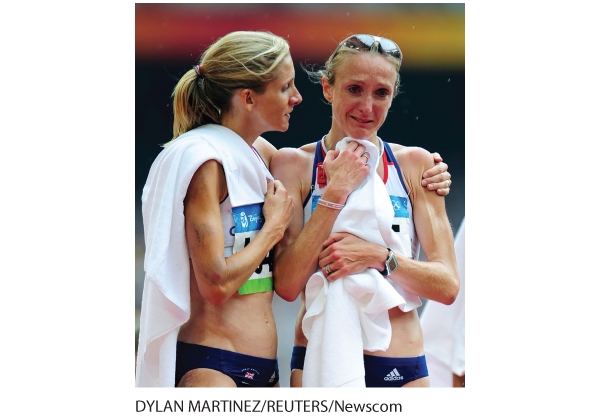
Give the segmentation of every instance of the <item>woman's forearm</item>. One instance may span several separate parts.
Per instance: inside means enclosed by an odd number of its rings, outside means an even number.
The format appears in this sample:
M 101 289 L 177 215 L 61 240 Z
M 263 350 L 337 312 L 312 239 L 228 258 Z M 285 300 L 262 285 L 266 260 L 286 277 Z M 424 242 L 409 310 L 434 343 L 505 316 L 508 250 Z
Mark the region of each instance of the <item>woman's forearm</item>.
M 305 226 L 295 239 L 282 249 L 277 255 L 274 263 L 275 289 L 278 295 L 289 302 L 294 301 L 305 286 L 308 280 L 317 270 L 319 255 L 323 248 L 323 244 L 328 237 L 339 212 L 335 210 L 318 205 Z
M 453 303 L 458 294 L 460 282 L 459 277 L 453 267 L 447 265 L 442 261 L 430 261 L 424 262 L 408 259 L 397 255 L 398 265 L 396 270 L 387 277 L 397 283 L 405 289 L 421 297 L 448 305 Z

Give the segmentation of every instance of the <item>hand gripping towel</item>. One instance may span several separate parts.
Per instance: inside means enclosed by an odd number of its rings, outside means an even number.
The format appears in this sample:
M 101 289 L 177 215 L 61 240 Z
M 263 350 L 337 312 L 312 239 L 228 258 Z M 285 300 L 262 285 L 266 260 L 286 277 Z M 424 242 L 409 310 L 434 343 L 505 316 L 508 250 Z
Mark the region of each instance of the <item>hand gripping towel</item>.
M 233 131 L 223 126 L 211 124 L 199 127 L 180 136 L 160 153 L 152 165 L 142 196 L 142 209 L 146 249 L 144 262 L 145 276 L 142 303 L 136 372 L 136 387 L 173 387 L 175 379 L 175 357 L 178 328 L 190 318 L 189 267 L 189 256 L 185 234 L 184 201 L 191 178 L 199 167 L 208 160 L 214 159 L 223 165 L 231 202 L 233 207 L 262 203 L 267 190 L 267 178 L 272 180 L 272 176 L 247 143 Z
M 419 297 L 381 275 L 377 270 L 369 269 L 365 272 L 341 278 L 329 283 L 320 270 L 311 277 L 306 285 L 306 312 L 302 324 L 303 331 L 309 341 L 307 348 L 303 374 L 303 387 L 365 387 L 363 351 L 387 350 L 391 341 L 392 330 L 387 310 L 397 306 L 405 313 L 421 305 Z M 393 208 L 386 188 L 376 171 L 379 162 L 377 146 L 366 140 L 358 140 L 347 137 L 337 144 L 336 150 L 343 150 L 349 142 L 354 140 L 363 145 L 371 156 L 368 161 L 370 172 L 359 188 L 352 192 L 332 228 L 332 232 L 347 232 L 370 242 L 391 248 L 397 256 L 410 256 L 392 229 Z

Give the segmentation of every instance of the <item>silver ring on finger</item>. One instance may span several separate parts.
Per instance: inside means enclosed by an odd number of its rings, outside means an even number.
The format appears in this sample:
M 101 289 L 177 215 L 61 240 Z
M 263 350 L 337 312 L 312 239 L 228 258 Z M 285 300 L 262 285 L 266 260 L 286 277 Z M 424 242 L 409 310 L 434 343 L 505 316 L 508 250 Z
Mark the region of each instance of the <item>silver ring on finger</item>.
M 329 275 L 333 272 L 330 269 L 330 264 L 327 264 L 325 268 L 325 270 L 327 273 L 327 275 Z
M 361 154 L 361 157 L 365 157 L 366 158 L 366 162 L 368 162 L 369 158 L 369 156 L 365 153 L 364 152 L 362 156 Z

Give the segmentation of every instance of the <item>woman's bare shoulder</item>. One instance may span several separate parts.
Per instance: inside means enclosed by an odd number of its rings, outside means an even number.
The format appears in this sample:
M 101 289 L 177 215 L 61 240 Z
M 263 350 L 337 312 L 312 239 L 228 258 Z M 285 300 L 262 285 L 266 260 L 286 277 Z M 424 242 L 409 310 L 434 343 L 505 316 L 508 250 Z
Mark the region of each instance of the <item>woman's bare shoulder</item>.
M 311 173 L 316 143 L 312 143 L 298 148 L 290 148 L 286 147 L 279 149 L 273 157 L 271 164 L 271 172 L 276 178 L 281 177 L 286 177 L 290 175 L 299 177 L 307 172 Z
M 394 154 L 406 148 L 407 147 L 399 144 L 388 142 L 387 142 L 391 149 Z
M 288 164 L 286 163 L 297 164 L 312 163 L 314 156 L 315 148 L 317 143 L 311 143 L 298 148 L 293 148 L 285 147 L 278 150 L 274 158 L 277 162 L 275 163 L 281 163 Z
M 259 136 L 255 141 L 253 145 L 265 162 L 268 167 L 272 158 L 278 150 L 272 144 L 265 139 Z
M 419 185 L 422 179 L 423 172 L 433 167 L 435 164 L 432 154 L 423 148 L 410 146 L 412 147 L 404 147 L 398 151 L 394 151 L 394 155 L 398 162 L 402 168 L 402 174 L 406 184 L 408 185 L 409 189 L 426 189 Z

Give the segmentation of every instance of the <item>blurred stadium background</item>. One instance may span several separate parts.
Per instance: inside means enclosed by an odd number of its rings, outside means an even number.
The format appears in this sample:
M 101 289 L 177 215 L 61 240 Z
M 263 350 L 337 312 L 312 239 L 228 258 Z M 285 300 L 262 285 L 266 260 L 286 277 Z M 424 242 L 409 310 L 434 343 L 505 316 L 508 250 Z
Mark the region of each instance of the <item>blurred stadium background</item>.
M 136 133 L 135 223 L 136 265 L 135 288 L 136 348 L 144 277 L 143 263 L 144 243 L 141 210 L 141 193 L 151 165 L 161 149 L 160 145 L 172 139 L 172 103 L 170 95 L 178 79 L 195 64 L 204 50 L 219 37 L 236 30 L 267 30 L 288 40 L 296 72 L 296 84 L 303 97 L 303 102 L 296 107 L 287 133 L 272 132 L 262 135 L 276 147 L 296 147 L 318 140 L 329 130 L 331 111 L 322 97 L 321 86 L 310 83 L 299 65 L 323 64 L 341 40 L 354 33 L 367 33 L 387 37 L 398 43 L 403 53 L 401 76 L 401 93 L 396 97 L 379 136 L 388 141 L 439 152 L 450 167 L 453 182 L 450 195 L 446 197 L 446 208 L 455 233 L 465 213 L 464 158 L 465 118 L 465 4 L 137 4 L 135 8 L 135 128 Z M 289 386 L 289 363 L 293 341 L 293 329 L 299 302 L 287 303 L 275 295 L 273 306 L 279 335 L 278 355 L 282 387 Z

